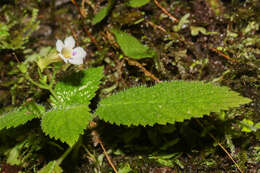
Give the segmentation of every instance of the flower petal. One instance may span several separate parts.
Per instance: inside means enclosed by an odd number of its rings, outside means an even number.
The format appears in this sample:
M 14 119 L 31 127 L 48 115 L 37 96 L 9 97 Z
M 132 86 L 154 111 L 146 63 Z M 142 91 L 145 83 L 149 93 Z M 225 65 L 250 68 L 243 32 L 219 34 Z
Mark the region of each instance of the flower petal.
M 83 64 L 83 58 L 79 58 L 71 57 L 73 58 L 68 58 L 68 62 L 75 65 L 79 65 Z
M 61 40 L 57 40 L 56 45 L 56 49 L 58 52 L 62 52 L 61 51 L 64 46 L 63 42 Z
M 66 63 L 68 63 L 68 59 L 64 57 L 61 53 L 57 54 L 59 55 L 61 59 L 64 59 L 62 60 Z
M 75 47 L 77 48 L 73 49 L 73 58 L 74 58 L 80 59 L 78 58 L 83 59 L 85 58 L 87 54 L 83 48 L 81 47 Z
M 75 41 L 73 37 L 71 36 L 69 37 L 67 37 L 64 42 L 66 48 L 67 47 L 73 49 L 75 46 Z

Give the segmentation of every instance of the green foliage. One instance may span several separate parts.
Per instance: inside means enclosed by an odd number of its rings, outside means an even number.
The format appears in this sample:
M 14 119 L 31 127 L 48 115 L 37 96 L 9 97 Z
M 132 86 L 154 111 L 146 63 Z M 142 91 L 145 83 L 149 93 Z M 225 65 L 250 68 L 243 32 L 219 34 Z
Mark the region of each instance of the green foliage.
M 150 48 L 145 45 L 144 45 L 138 40 L 136 38 L 129 34 L 116 29 L 112 29 L 111 32 L 115 35 L 117 42 L 125 55 L 132 58 L 136 59 L 147 58 L 151 58 L 155 56 L 155 51 L 150 49 Z
M 81 134 L 83 134 L 84 130 L 88 124 L 93 118 L 89 112 L 88 104 L 89 105 L 91 100 L 95 95 L 95 93 L 99 87 L 100 81 L 103 76 L 103 66 L 98 68 L 90 68 L 87 70 L 74 73 L 61 82 L 58 82 L 55 88 L 56 95 L 57 99 L 53 98 L 53 109 L 49 110 L 42 118 L 42 128 L 45 133 L 51 137 L 54 137 L 55 139 L 59 139 L 63 142 L 65 142 L 71 146 L 76 142 Z
M 155 160 L 162 165 L 169 167 L 173 167 L 174 165 L 178 165 L 179 167 L 183 169 L 184 167 L 180 160 L 178 158 L 183 154 L 181 153 L 170 153 L 172 154 L 168 154 L 160 155 L 150 156 L 149 159 L 151 159 Z
M 27 64 L 31 62 L 36 62 L 41 71 L 42 71 L 50 64 L 56 62 L 62 61 L 62 60 L 57 54 L 57 50 L 52 48 L 48 46 L 46 47 L 42 47 L 39 52 L 34 52 L 33 54 L 26 56 L 26 60 L 27 61 L 23 62 Z
M 25 49 L 24 44 L 28 43 L 29 37 L 32 33 L 34 31 L 38 28 L 39 23 L 37 20 L 38 13 L 38 9 L 33 9 L 29 12 L 26 10 L 24 10 L 23 14 L 17 14 L 8 6 L 4 6 L 0 11 L 0 12 L 4 14 L 3 17 L 7 19 L 5 23 L 0 23 L 0 50 L 3 49 L 10 49 L 14 50 L 19 49 Z M 32 14 L 30 19 L 29 20 L 28 13 L 33 13 Z
M 258 129 L 260 129 L 260 122 L 259 122 L 255 124 L 255 127 Z
M 244 132 L 248 133 L 255 132 L 259 129 L 260 129 L 260 123 L 258 123 L 254 125 L 254 122 L 251 120 L 244 118 L 240 123 L 241 131 Z
M 220 110 L 227 110 L 233 107 L 237 107 L 242 104 L 248 103 L 252 100 L 243 97 L 234 91 L 230 91 L 227 87 L 222 87 L 216 86 L 210 83 L 181 81 L 175 81 L 171 82 L 163 82 L 149 88 L 142 86 L 129 89 L 106 98 L 101 101 L 97 109 L 96 113 L 101 118 L 111 123 L 127 125 L 154 125 L 155 123 L 162 124 L 179 122 L 183 122 L 184 120 L 203 116 L 213 112 L 220 112 Z
M 118 173 L 128 173 L 132 171 L 132 170 L 129 164 L 125 164 L 119 168 Z
M 28 162 L 31 161 L 36 160 L 38 157 L 38 153 L 37 153 L 41 148 L 42 141 L 40 137 L 36 135 L 29 135 L 25 140 L 17 144 L 10 149 L 5 152 L 5 154 L 7 158 L 6 163 L 10 164 L 11 165 L 19 165 L 25 167 L 29 166 L 28 165 Z
M 63 171 L 61 167 L 59 165 L 56 160 L 54 161 L 52 161 L 50 162 L 39 171 L 37 172 L 40 173 L 62 173 Z
M 9 150 L 5 153 L 7 157 L 6 163 L 10 164 L 11 165 L 20 165 L 24 162 L 20 159 L 20 152 L 24 144 L 23 142 L 21 143 L 20 143 L 15 146 L 11 149 Z
M 92 25 L 94 25 L 102 21 L 108 14 L 113 4 L 114 0 L 109 0 L 108 4 L 104 7 L 96 14 L 92 20 Z
M 207 32 L 207 31 L 204 27 L 194 26 L 190 26 L 191 34 L 192 36 L 196 36 L 200 33 L 205 35 L 216 34 L 218 33 L 216 32 Z
M 20 125 L 24 124 L 34 118 L 38 118 L 40 117 L 42 112 L 44 109 L 44 107 L 40 105 L 31 105 L 33 106 L 29 106 L 17 109 L 0 116 L 0 130 L 4 129 L 5 128 L 7 129 L 12 127 L 16 127 Z
M 150 2 L 150 0 L 129 0 L 128 4 L 130 4 L 128 5 L 134 8 L 143 6 Z
M 42 128 L 43 131 L 48 135 L 53 138 L 61 140 L 63 142 L 65 142 L 71 146 L 73 146 L 75 142 L 77 142 L 78 139 L 81 134 L 83 134 L 84 130 L 92 119 L 93 118 L 89 112 L 89 108 L 87 106 L 89 105 L 77 105 L 62 107 L 62 106 L 58 108 L 48 111 L 45 116 L 43 116 L 41 124 Z
M 188 13 L 184 15 L 180 20 L 178 24 L 173 26 L 173 30 L 176 32 L 180 31 L 184 25 L 191 23 L 190 22 L 189 20 L 190 14 Z
M 255 160 L 258 162 L 260 162 L 260 146 L 256 146 L 254 149 Z
M 2 23 L 0 23 L 0 40 L 3 39 L 4 39 L 8 36 L 9 36 L 8 30 L 8 26 L 6 24 Z
M 66 105 L 70 106 L 73 105 L 80 105 L 78 104 L 88 105 L 90 104 L 90 100 L 94 97 L 99 87 L 100 81 L 103 77 L 103 67 L 99 67 L 97 68 L 89 68 L 89 69 L 77 72 L 65 77 L 63 81 L 57 83 L 54 90 L 57 95 L 57 100 L 53 99 L 52 97 L 54 107 L 60 107 L 61 104 L 65 106 Z

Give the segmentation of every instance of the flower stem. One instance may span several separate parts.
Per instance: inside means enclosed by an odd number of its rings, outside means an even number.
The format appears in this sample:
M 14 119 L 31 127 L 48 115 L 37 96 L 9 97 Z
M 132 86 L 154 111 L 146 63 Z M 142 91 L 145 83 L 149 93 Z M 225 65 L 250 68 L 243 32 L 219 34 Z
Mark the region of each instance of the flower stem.
M 50 85 L 46 84 L 42 84 L 34 81 L 29 75 L 28 72 L 26 75 L 25 73 L 25 78 L 33 84 L 39 87 L 40 88 L 49 90 L 49 91 L 58 102 L 58 97 L 55 92 L 52 88 L 54 81 L 53 83 L 52 81 Z
M 42 84 L 34 81 L 27 73 L 25 76 L 25 78 L 33 84 L 39 87 L 40 88 L 49 90 L 48 86 Z
M 58 166 L 60 163 L 62 163 L 62 162 L 68 155 L 72 150 L 74 147 L 72 146 L 73 147 L 69 147 L 57 161 Z
M 49 87 L 48 89 L 49 91 L 58 102 L 58 97 L 55 92 L 52 88 L 53 87 Z

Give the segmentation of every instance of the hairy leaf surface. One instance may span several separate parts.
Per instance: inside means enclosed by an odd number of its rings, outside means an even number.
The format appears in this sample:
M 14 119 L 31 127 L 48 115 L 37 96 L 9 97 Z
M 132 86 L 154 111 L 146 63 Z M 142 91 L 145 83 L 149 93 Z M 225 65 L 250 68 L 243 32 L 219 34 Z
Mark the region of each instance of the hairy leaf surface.
M 84 130 L 92 119 L 92 117 L 87 106 L 88 105 L 73 105 L 75 106 L 70 106 L 57 108 L 46 113 L 46 114 L 42 119 L 42 123 L 41 123 L 43 131 L 51 137 L 61 140 L 63 142 L 65 142 L 71 146 L 76 142 L 81 134 L 83 134 Z
M 40 105 L 36 105 L 35 103 L 34 107 L 36 108 L 32 109 L 33 107 L 31 106 L 23 107 L 12 111 L 5 114 L 1 116 L 0 117 L 0 130 L 4 129 L 5 128 L 7 129 L 12 127 L 16 127 L 20 125 L 24 124 L 29 121 L 33 119 L 41 116 L 41 112 L 39 111 L 44 111 L 44 107 Z M 39 110 L 36 110 L 37 109 Z
M 55 89 L 58 99 L 51 98 L 54 100 L 53 104 L 53 108 L 44 115 L 42 119 L 42 128 L 45 133 L 51 137 L 61 140 L 63 142 L 65 142 L 71 146 L 77 141 L 79 136 L 83 133 L 88 124 L 93 118 L 89 112 L 90 111 L 88 107 L 90 101 L 95 95 L 95 93 L 99 87 L 100 81 L 103 76 L 103 67 L 97 68 L 90 68 L 84 71 L 77 72 L 67 77 L 61 82 L 57 83 Z
M 57 95 L 58 99 L 57 101 L 53 98 L 52 98 L 54 105 L 53 104 L 54 107 L 58 106 L 58 108 L 61 104 L 63 105 L 84 104 L 88 106 L 90 102 L 91 99 L 95 96 L 95 92 L 97 91 L 99 87 L 100 81 L 103 77 L 103 67 L 99 67 L 97 68 L 90 68 L 86 70 L 71 74 L 71 75 L 66 77 L 63 81 L 57 83 L 55 87 L 55 91 Z
M 151 58 L 155 56 L 155 51 L 144 45 L 138 40 L 136 38 L 129 34 L 121 31 L 120 30 L 112 29 L 111 32 L 115 35 L 117 42 L 124 53 L 125 55 L 135 59 L 147 58 Z
M 230 90 L 229 88 L 217 86 L 210 83 L 181 81 L 175 81 L 171 82 L 163 82 L 149 88 L 144 87 L 144 86 L 132 88 L 118 93 L 102 100 L 101 101 L 96 113 L 101 118 L 111 123 L 127 125 L 154 125 L 155 123 L 162 124 L 180 122 L 184 121 L 185 119 L 189 119 L 197 117 L 202 117 L 203 115 L 207 115 L 212 112 L 218 112 L 221 110 L 226 110 L 233 107 L 237 107 L 242 104 L 249 103 L 250 99 L 239 96 L 239 93 Z

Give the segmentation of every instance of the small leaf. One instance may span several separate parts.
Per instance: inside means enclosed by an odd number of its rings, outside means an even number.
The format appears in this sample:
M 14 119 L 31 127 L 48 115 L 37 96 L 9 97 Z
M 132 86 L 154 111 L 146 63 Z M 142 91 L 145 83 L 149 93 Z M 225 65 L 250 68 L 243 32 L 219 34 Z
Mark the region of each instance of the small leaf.
M 0 25 L 0 42 L 2 38 L 5 38 L 9 36 L 10 35 L 8 31 L 9 30 L 7 25 L 1 22 Z
M 56 160 L 54 161 L 52 161 L 50 162 L 39 171 L 37 172 L 40 173 L 62 173 L 63 171 L 61 167 L 59 165 Z
M 106 17 L 110 10 L 112 6 L 113 2 L 114 1 L 110 0 L 107 5 L 100 10 L 94 17 L 92 20 L 92 25 L 94 25 L 100 22 Z
M 14 165 L 22 165 L 23 163 L 23 159 L 21 157 L 21 151 L 25 142 L 22 142 L 16 145 L 11 149 L 6 152 L 5 151 L 6 158 L 7 156 L 6 162 L 7 164 Z
M 45 133 L 51 137 L 61 140 L 62 142 L 66 142 L 68 145 L 73 146 L 75 142 L 77 142 L 78 139 L 81 134 L 83 134 L 84 130 L 92 119 L 93 118 L 89 112 L 89 108 L 85 105 L 75 105 L 73 106 L 60 107 L 47 112 L 46 114 L 42 119 L 41 125 L 44 132 Z
M 24 107 L 19 109 L 14 110 L 14 111 L 6 113 L 5 115 L 0 116 L 0 130 L 4 129 L 5 128 L 7 129 L 12 127 L 16 127 L 20 125 L 24 124 L 29 121 L 33 119 L 41 116 L 40 113 L 41 113 L 45 110 L 43 106 L 39 105 L 37 105 L 38 109 L 42 112 L 38 112 L 28 107 Z
M 129 163 L 125 164 L 119 168 L 118 173 L 128 173 L 132 171 L 132 170 L 129 164 L 127 164 Z
M 67 143 L 71 146 L 77 141 L 80 134 L 83 134 L 84 130 L 92 119 L 93 118 L 89 112 L 89 108 L 90 100 L 95 96 L 95 92 L 98 90 L 100 82 L 103 76 L 103 67 L 96 68 L 90 68 L 86 70 L 75 73 L 65 78 L 65 80 L 58 82 L 55 88 L 55 91 L 57 95 L 57 101 L 52 97 L 53 103 L 53 109 L 48 112 L 43 116 L 42 121 L 42 128 L 45 133 L 51 137 L 53 137 Z
M 145 5 L 151 1 L 149 0 L 131 0 L 128 2 L 129 6 L 130 6 L 134 8 L 140 7 Z
M 191 34 L 192 36 L 196 36 L 200 33 L 205 34 L 203 35 L 217 34 L 217 32 L 207 32 L 207 30 L 205 28 L 197 26 L 190 26 Z
M 258 130 L 254 127 L 254 122 L 248 119 L 244 118 L 241 122 L 241 129 L 242 127 L 241 131 L 244 132 L 249 133 L 253 131 L 254 131 Z
M 255 124 L 255 128 L 258 129 L 260 129 L 260 122 L 259 122 Z
M 229 88 L 225 87 L 216 86 L 210 83 L 205 83 L 196 81 L 192 82 L 184 81 L 175 81 L 171 82 L 163 82 L 149 88 L 144 87 L 144 86 L 132 88 L 118 93 L 102 100 L 101 101 L 97 109 L 96 114 L 102 119 L 111 123 L 127 125 L 154 125 L 155 123 L 162 124 L 179 122 L 183 122 L 184 120 L 199 117 L 203 117 L 203 115 L 207 115 L 212 112 L 219 112 L 222 110 L 227 110 L 233 107 L 238 107 L 239 105 L 249 103 L 250 99 L 239 96 L 239 93 L 230 90 Z
M 150 48 L 145 45 L 144 45 L 138 40 L 136 38 L 129 34 L 121 31 L 120 30 L 112 29 L 111 32 L 115 35 L 117 42 L 122 50 L 126 56 L 136 59 L 147 58 L 151 58 L 155 56 L 155 51 L 150 49 Z
M 74 73 L 69 76 L 65 77 L 66 78 L 62 81 L 57 83 L 55 87 L 55 91 L 58 97 L 58 101 L 52 98 L 54 106 L 54 107 L 59 106 L 60 106 L 60 104 L 66 105 L 81 104 L 89 105 L 91 99 L 95 96 L 95 92 L 98 90 L 100 82 L 104 75 L 103 71 L 103 67 L 99 67 L 97 68 L 90 68 L 86 70 Z
M 190 15 L 189 13 L 188 13 L 184 15 L 180 20 L 178 24 L 173 26 L 173 30 L 176 32 L 177 32 L 184 28 L 186 24 L 189 24 L 189 19 L 188 19 Z

